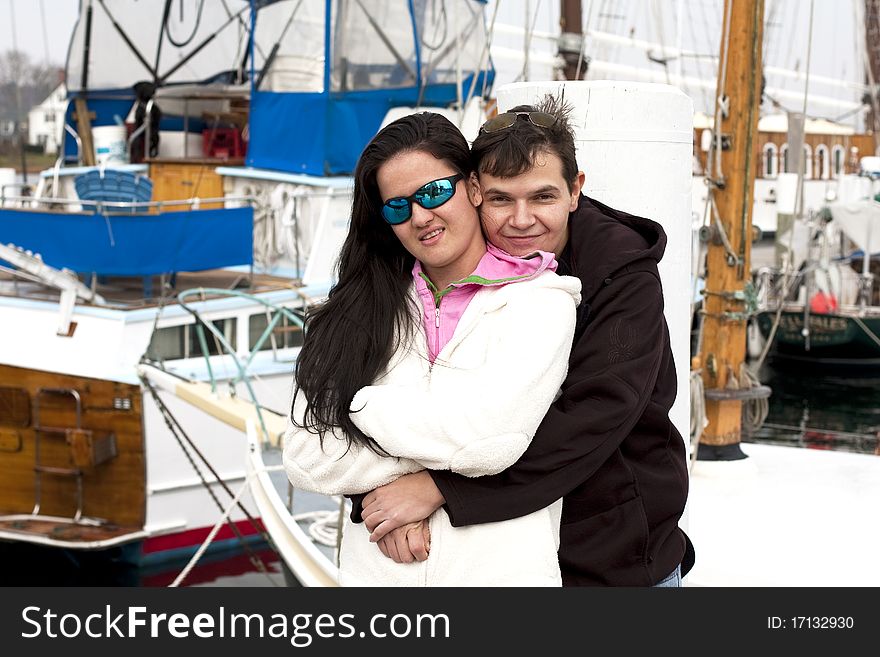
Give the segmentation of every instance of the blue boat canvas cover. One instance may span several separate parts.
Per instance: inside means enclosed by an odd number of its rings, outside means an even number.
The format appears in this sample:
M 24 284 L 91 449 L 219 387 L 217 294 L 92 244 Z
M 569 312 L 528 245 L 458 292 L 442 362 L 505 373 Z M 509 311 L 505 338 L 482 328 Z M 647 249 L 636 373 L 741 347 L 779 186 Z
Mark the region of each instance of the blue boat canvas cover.
M 350 174 L 364 146 L 375 135 L 389 109 L 401 106 L 445 107 L 488 93 L 495 74 L 488 55 L 483 0 L 305 0 L 273 3 L 255 13 L 250 132 L 247 165 L 318 176 Z M 261 67 L 260 44 L 278 44 Z
M 251 264 L 253 249 L 253 209 L 249 207 L 176 211 L 159 214 L 138 213 L 134 214 L 37 212 L 6 209 L 0 210 L 0 243 L 12 244 L 40 255 L 45 263 L 56 268 L 66 268 L 76 272 L 126 276 L 143 276 L 186 271 L 197 271 L 222 267 Z

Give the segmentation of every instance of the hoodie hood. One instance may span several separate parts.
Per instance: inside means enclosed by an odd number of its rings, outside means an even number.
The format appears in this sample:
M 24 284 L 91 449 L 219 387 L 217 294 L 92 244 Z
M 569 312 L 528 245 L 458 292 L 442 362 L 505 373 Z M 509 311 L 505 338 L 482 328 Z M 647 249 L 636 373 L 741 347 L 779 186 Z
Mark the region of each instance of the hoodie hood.
M 560 258 L 560 274 L 578 273 L 584 283 L 583 298 L 588 301 L 608 278 L 614 278 L 616 273 L 639 261 L 650 260 L 655 266 L 663 257 L 667 240 L 665 232 L 657 222 L 614 209 L 582 194 L 577 209 L 569 220 L 569 241 Z M 571 246 L 575 242 L 581 246 L 574 251 Z

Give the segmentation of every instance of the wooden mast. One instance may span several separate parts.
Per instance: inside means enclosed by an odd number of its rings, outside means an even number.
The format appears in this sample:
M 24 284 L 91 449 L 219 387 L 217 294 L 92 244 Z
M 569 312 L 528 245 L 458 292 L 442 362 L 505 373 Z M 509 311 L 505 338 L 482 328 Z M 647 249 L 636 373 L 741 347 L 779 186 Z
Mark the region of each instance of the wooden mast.
M 880 81 L 880 0 L 865 0 L 864 12 L 866 56 L 866 81 L 868 88 L 866 98 L 869 109 L 866 123 L 869 131 L 873 133 L 876 147 L 880 147 L 880 115 L 878 115 L 878 106 L 879 102 L 877 86 Z
M 698 459 L 729 460 L 745 458 L 740 448 L 743 399 L 751 396 L 738 388 L 739 375 L 746 353 L 746 317 L 745 288 L 750 279 L 751 213 L 752 209 L 757 130 L 761 95 L 764 0 L 725 0 L 716 96 L 716 119 L 712 149 L 712 163 L 709 177 L 720 223 L 720 229 L 713 220 L 714 239 L 708 245 L 705 286 L 702 347 L 697 365 L 701 369 L 705 389 L 707 425 L 701 434 Z
M 584 79 L 590 58 L 584 57 L 583 61 L 579 61 L 582 55 L 583 49 L 582 41 L 585 37 L 582 32 L 582 5 L 581 0 L 561 0 L 560 11 L 560 37 L 558 47 L 558 51 L 565 63 L 563 73 L 566 80 Z

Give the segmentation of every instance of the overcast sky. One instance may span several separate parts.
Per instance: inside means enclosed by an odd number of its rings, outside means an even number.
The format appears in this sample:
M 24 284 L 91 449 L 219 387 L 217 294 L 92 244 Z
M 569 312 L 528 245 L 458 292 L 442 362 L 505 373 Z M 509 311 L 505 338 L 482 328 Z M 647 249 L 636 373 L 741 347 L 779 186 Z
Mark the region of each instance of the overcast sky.
M 680 41 L 685 50 L 717 56 L 723 0 L 582 0 L 585 27 L 674 47 Z M 810 66 L 810 95 L 835 96 L 852 103 L 861 95 L 858 91 L 843 92 L 823 84 L 821 78 L 863 81 L 863 63 L 859 57 L 853 28 L 857 12 L 863 12 L 864 0 L 813 0 L 814 11 Z M 13 13 L 17 46 L 37 61 L 47 60 L 58 65 L 64 65 L 69 38 L 77 17 L 79 0 L 0 0 L 0 52 L 13 48 Z M 806 69 L 810 0 L 765 0 L 766 32 L 765 64 L 803 73 Z M 537 31 L 555 31 L 559 13 L 559 0 L 501 0 L 498 17 L 498 24 L 523 24 L 527 9 Z M 589 41 L 589 55 L 596 61 L 633 65 L 665 74 L 665 69 L 648 61 L 644 50 L 627 53 L 625 46 Z M 771 80 L 772 86 L 787 90 L 789 96 L 780 98 L 789 109 L 800 109 L 798 101 L 790 94 L 803 92 L 804 81 L 792 78 Z M 714 80 L 714 63 L 708 59 L 683 59 L 684 73 Z M 497 56 L 498 83 L 511 82 L 520 72 L 521 64 Z M 522 50 L 523 38 L 497 33 L 494 45 L 506 44 L 509 55 Z M 711 91 L 689 86 L 684 90 L 693 97 L 698 111 L 711 102 Z M 845 113 L 849 106 L 815 106 L 813 114 L 835 117 Z M 613 75 L 597 68 L 590 77 L 624 77 L 625 73 Z M 489 0 L 486 10 L 487 22 L 492 17 L 495 0 Z M 535 54 L 533 78 L 542 74 Z M 678 64 L 673 58 L 667 68 L 674 73 Z M 186 6 L 196 6 L 197 0 L 182 0 Z M 553 49 L 545 38 L 543 48 L 547 52 Z
M 0 51 L 12 50 L 14 41 L 20 50 L 25 51 L 34 61 L 41 62 L 47 60 L 62 67 L 66 58 L 68 43 L 78 14 L 79 0 L 0 0 Z M 12 22 L 13 14 L 15 19 L 14 30 Z

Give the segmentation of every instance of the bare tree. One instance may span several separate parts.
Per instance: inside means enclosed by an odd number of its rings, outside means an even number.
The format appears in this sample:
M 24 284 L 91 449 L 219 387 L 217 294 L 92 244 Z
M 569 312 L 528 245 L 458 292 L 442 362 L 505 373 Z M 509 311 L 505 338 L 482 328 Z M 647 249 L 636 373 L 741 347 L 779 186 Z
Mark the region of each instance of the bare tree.
M 33 63 L 27 53 L 20 51 L 8 50 L 0 54 L 0 119 L 23 121 L 31 107 L 43 101 L 61 80 L 61 70 L 59 66 L 45 63 Z

